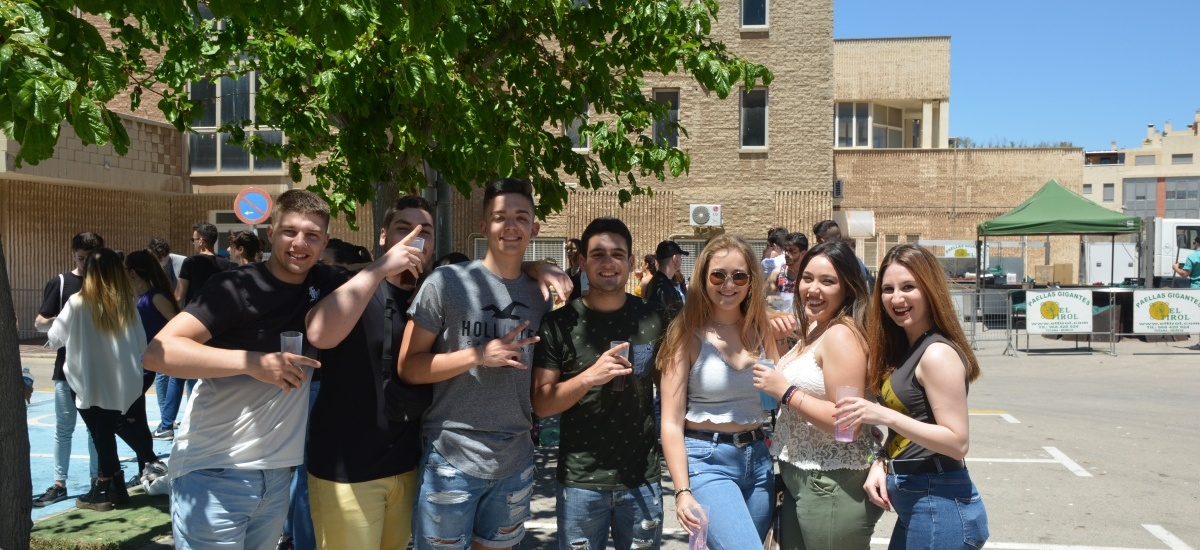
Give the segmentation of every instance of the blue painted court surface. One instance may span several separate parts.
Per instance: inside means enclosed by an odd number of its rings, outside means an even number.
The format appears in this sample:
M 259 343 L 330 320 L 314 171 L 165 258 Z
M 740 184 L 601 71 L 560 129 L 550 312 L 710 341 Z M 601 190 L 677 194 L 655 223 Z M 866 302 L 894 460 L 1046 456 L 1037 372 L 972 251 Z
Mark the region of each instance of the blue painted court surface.
M 30 469 L 34 496 L 40 496 L 54 481 L 54 437 L 56 420 L 53 391 L 35 391 L 26 412 L 30 443 Z M 90 468 L 88 450 L 88 433 L 83 420 L 78 418 L 73 436 L 71 458 L 67 481 L 68 499 L 46 507 L 32 509 L 32 517 L 35 521 L 42 517 L 74 508 L 76 498 L 88 491 L 90 483 Z M 133 451 L 118 438 L 118 450 L 126 480 L 137 470 L 137 464 Z M 148 421 L 152 430 L 158 426 L 159 414 L 156 397 L 152 391 L 146 395 Z M 165 458 L 169 456 L 171 442 L 154 440 L 154 449 L 159 456 Z

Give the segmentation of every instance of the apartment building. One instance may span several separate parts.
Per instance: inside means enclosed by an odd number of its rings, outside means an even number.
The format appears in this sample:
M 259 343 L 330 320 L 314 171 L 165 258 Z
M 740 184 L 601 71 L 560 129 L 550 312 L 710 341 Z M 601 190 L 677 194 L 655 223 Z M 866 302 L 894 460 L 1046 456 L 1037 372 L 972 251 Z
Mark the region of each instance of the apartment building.
M 1200 109 L 1184 131 L 1175 131 L 1170 121 L 1164 123 L 1161 133 L 1153 124 L 1147 126 L 1146 137 L 1137 148 L 1118 149 L 1115 143 L 1110 151 L 1089 151 L 1085 153 L 1082 194 L 1097 203 L 1113 210 L 1143 217 L 1200 218 L 1200 163 Z

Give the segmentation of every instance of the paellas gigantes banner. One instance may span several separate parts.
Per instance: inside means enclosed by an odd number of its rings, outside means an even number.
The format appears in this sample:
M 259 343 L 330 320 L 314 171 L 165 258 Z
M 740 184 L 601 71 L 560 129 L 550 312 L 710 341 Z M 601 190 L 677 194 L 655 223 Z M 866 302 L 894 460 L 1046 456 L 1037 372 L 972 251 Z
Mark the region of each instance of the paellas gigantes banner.
M 1026 325 L 1028 333 L 1035 334 L 1092 333 L 1092 296 L 1089 290 L 1053 290 L 1049 291 L 1026 291 Z
M 1143 290 L 1134 292 L 1134 310 L 1133 317 L 1135 334 L 1187 334 L 1200 332 L 1200 290 L 1178 289 L 1166 289 L 1164 290 Z

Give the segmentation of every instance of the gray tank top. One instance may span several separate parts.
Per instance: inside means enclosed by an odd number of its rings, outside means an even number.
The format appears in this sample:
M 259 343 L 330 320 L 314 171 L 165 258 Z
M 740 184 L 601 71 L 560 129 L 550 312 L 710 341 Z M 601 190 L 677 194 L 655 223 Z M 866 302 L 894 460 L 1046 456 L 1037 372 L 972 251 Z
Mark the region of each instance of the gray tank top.
M 753 368 L 734 369 L 714 345 L 701 337 L 701 348 L 697 360 L 691 367 L 688 382 L 687 407 L 686 420 L 697 422 L 711 421 L 717 423 L 732 422 L 740 424 L 759 424 L 765 422 L 766 416 L 761 406 L 758 389 L 753 386 Z
M 928 347 L 935 343 L 943 343 L 958 351 L 953 342 L 938 332 L 930 331 L 925 334 L 912 346 L 904 363 L 896 369 L 885 379 L 878 401 L 885 406 L 924 423 L 936 424 L 936 419 L 930 406 L 925 389 L 916 378 L 915 369 Z M 890 431 L 889 436 L 884 445 L 888 456 L 893 459 L 917 459 L 938 456 L 949 459 L 950 458 L 925 448 L 894 431 Z M 969 380 L 964 372 L 964 382 L 969 392 Z

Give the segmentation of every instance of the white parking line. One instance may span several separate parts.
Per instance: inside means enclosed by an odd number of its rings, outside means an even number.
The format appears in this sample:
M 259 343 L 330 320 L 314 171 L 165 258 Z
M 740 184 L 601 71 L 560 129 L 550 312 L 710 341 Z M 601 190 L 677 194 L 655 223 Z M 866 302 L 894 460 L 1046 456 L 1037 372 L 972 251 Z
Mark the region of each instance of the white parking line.
M 1165 543 L 1171 550 L 1193 550 L 1193 548 L 1161 526 L 1150 524 L 1141 525 L 1150 532 L 1154 536 Z
M 1018 543 L 994 542 L 989 540 L 986 544 L 986 548 L 991 549 L 1014 550 L 1158 550 L 1156 549 L 1144 549 L 1120 547 L 1111 547 L 1080 545 L 1066 545 L 1035 543 Z M 888 546 L 890 539 L 872 538 L 871 545 Z
M 1013 415 L 1001 410 L 978 410 L 974 411 L 969 411 L 969 415 L 974 416 L 997 416 L 1009 423 L 1016 424 L 1021 423 Z
M 1082 467 L 1077 463 L 1069 458 L 1065 454 L 1055 447 L 1051 447 L 1047 446 L 1042 448 L 1047 452 L 1054 457 L 1067 468 L 1078 476 L 1083 477 L 1092 477 L 1092 474 Z

